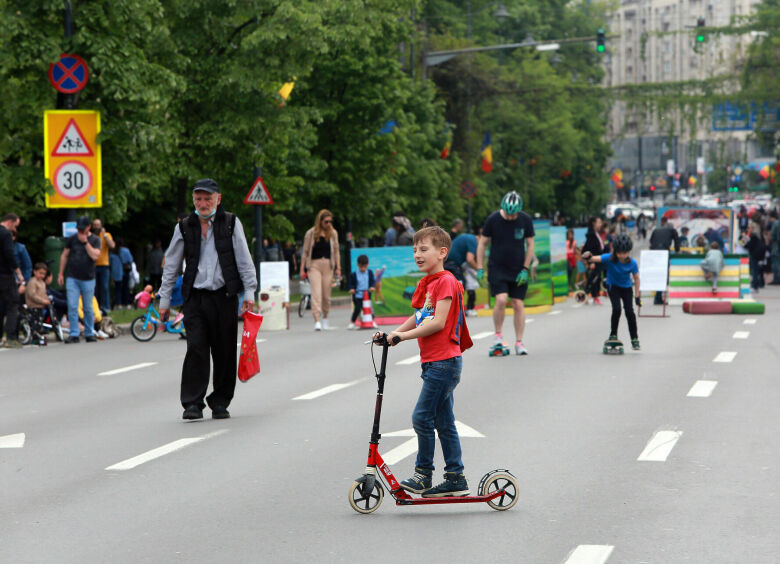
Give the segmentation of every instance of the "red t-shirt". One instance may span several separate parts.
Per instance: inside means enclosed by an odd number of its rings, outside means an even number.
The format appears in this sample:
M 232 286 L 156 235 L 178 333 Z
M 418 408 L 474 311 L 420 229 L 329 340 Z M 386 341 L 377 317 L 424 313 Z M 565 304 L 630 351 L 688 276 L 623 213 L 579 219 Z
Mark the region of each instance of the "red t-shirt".
M 415 310 L 415 322 L 417 327 L 434 318 L 436 305 L 439 300 L 451 298 L 451 304 L 447 320 L 443 329 L 426 337 L 417 338 L 420 350 L 421 362 L 429 362 L 448 359 L 461 355 L 460 343 L 452 339 L 453 334 L 460 336 L 460 331 L 455 330 L 465 326 L 465 319 L 462 304 L 461 285 L 451 273 L 446 272 L 446 274 L 427 283 L 424 306 Z M 424 282 L 424 278 L 418 285 Z

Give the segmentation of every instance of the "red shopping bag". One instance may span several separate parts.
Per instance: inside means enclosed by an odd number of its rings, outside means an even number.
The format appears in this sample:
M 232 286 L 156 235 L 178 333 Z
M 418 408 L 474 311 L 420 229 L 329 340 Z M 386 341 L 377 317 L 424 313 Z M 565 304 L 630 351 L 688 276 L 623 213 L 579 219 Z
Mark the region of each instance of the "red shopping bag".
M 238 377 L 240 381 L 245 382 L 260 372 L 259 359 L 256 342 L 256 336 L 262 323 L 263 316 L 248 311 L 243 314 L 243 326 L 241 348 L 240 356 L 238 366 Z

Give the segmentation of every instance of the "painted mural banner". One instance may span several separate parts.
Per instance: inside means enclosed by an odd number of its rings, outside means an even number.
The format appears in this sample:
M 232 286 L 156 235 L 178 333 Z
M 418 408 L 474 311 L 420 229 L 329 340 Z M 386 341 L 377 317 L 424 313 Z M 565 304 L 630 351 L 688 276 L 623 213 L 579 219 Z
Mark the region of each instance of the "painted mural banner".
M 369 260 L 368 268 L 374 273 L 377 291 L 372 295 L 374 314 L 377 317 L 385 317 L 408 316 L 412 314 L 411 299 L 417 284 L 424 275 L 417 267 L 413 257 L 412 246 L 398 246 L 396 247 L 379 247 L 355 248 L 350 251 L 351 267 L 351 272 L 358 271 L 357 256 L 366 255 Z
M 533 220 L 535 235 L 534 241 L 536 259 L 532 264 L 529 286 L 524 304 L 531 307 L 536 306 L 553 305 L 552 269 L 551 262 L 550 227 L 550 220 Z
M 568 297 L 568 273 L 566 255 L 566 236 L 567 228 L 564 226 L 552 226 L 550 229 L 550 245 L 551 267 L 551 274 L 553 286 L 553 297 L 556 302 L 563 301 Z
M 723 239 L 725 248 L 721 249 L 725 253 L 732 252 L 735 247 L 736 240 L 734 232 L 734 214 L 732 209 L 726 207 L 722 208 L 685 208 L 663 207 L 658 209 L 657 220 L 659 226 L 661 217 L 668 218 L 670 225 L 676 229 L 678 234 L 682 234 L 682 228 L 687 227 L 689 231 L 687 235 L 691 247 L 701 246 L 696 244 L 697 239 L 701 236 L 708 242 L 703 246 L 708 246 L 711 240 Z

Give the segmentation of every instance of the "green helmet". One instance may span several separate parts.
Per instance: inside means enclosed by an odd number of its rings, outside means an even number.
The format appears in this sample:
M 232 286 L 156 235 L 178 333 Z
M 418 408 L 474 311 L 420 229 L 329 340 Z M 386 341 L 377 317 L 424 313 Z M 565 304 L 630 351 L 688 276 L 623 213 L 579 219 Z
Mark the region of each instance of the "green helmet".
M 523 201 L 521 196 L 515 191 L 511 191 L 506 194 L 503 198 L 501 203 L 501 207 L 507 214 L 512 215 L 519 213 L 523 207 Z

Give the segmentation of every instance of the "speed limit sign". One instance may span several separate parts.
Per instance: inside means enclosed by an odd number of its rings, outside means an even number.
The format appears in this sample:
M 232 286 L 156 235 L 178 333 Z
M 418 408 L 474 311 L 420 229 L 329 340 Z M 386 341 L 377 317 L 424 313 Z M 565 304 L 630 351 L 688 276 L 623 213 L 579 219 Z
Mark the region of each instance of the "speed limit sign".
M 90 191 L 92 184 L 92 176 L 88 168 L 82 162 L 70 160 L 62 163 L 56 170 L 53 183 L 55 191 L 63 197 L 70 200 L 79 199 Z

